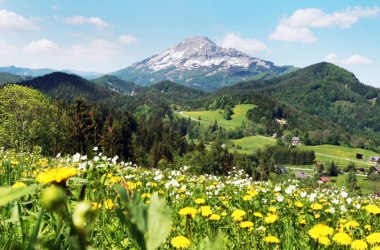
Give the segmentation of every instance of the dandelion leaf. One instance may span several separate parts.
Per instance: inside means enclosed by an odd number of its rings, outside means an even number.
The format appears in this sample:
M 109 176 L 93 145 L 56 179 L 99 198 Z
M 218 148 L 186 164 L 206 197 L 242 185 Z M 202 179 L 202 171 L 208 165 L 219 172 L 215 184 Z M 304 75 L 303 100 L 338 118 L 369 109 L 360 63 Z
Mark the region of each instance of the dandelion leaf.
M 0 193 L 2 194 L 0 200 L 0 206 L 4 206 L 11 202 L 28 194 L 34 191 L 37 187 L 37 185 L 31 185 L 33 186 L 16 188 L 10 187 L 0 187 Z
M 159 247 L 166 239 L 170 233 L 172 223 L 171 218 L 170 211 L 163 200 L 159 198 L 157 194 L 152 194 L 150 205 L 148 209 L 148 221 L 147 244 L 147 250 L 153 250 Z

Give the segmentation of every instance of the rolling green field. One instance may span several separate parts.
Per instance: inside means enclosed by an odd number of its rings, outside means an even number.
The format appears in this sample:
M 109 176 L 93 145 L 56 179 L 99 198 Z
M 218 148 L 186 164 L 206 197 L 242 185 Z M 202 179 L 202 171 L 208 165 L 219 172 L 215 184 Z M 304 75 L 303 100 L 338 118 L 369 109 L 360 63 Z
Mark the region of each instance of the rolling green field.
M 246 137 L 231 141 L 236 145 L 234 146 L 239 146 L 242 148 L 236 150 L 240 153 L 247 154 L 253 154 L 258 148 L 262 148 L 266 146 L 267 145 L 274 145 L 276 144 L 276 140 L 272 138 L 261 136 L 249 136 L 251 137 Z
M 192 119 L 197 120 L 201 118 L 200 122 L 208 124 L 214 124 L 215 120 L 217 121 L 218 125 L 224 128 L 229 129 L 234 129 L 241 126 L 244 120 L 245 122 L 246 118 L 246 114 L 248 110 L 253 108 L 256 106 L 252 104 L 239 104 L 241 105 L 236 105 L 233 109 L 234 113 L 231 120 L 225 120 L 223 117 L 223 110 L 221 109 L 209 111 L 199 111 L 181 112 L 180 114 L 187 117 L 191 117 Z
M 373 151 L 357 148 L 351 148 L 339 146 L 331 145 L 319 145 L 317 146 L 298 146 L 298 148 L 306 150 L 311 150 L 315 151 L 316 155 L 316 160 L 323 162 L 329 162 L 333 161 L 339 165 L 344 166 L 348 165 L 351 162 L 355 163 L 355 165 L 362 167 L 369 167 L 371 164 L 368 163 L 368 158 L 372 156 L 379 155 Z M 237 149 L 239 153 L 250 154 L 255 152 L 259 148 L 261 148 L 267 145 L 276 145 L 276 140 L 272 138 L 268 137 L 260 136 L 251 136 L 236 140 L 232 140 L 235 146 L 241 146 L 241 149 Z M 363 155 L 363 160 L 356 159 L 356 154 L 358 153 Z
M 319 145 L 317 146 L 297 146 L 301 149 L 314 150 L 316 153 L 316 159 L 319 161 L 329 162 L 332 161 L 336 162 L 339 165 L 346 165 L 350 162 L 354 162 L 358 166 L 367 167 L 371 165 L 367 162 L 369 157 L 379 155 L 373 151 L 357 148 L 351 148 L 339 146 L 331 145 Z M 356 159 L 356 154 L 358 153 L 363 155 L 363 160 Z

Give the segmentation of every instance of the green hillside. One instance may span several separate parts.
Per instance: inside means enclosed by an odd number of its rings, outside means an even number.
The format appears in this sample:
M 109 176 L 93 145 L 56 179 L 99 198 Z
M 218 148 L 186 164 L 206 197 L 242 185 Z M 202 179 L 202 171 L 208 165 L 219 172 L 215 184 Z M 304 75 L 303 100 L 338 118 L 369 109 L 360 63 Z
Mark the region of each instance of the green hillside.
M 110 89 L 128 93 L 130 93 L 138 86 L 132 82 L 126 81 L 119 78 L 115 76 L 109 75 L 104 75 L 104 76 L 91 80 L 94 84 Z
M 0 72 L 0 86 L 6 83 L 15 83 L 20 81 L 21 79 L 22 81 L 22 77 L 15 75 L 7 73 L 4 73 Z
M 224 128 L 229 129 L 234 129 L 241 126 L 245 120 L 247 122 L 246 115 L 247 111 L 255 107 L 255 105 L 249 104 L 239 104 L 241 105 L 236 105 L 233 109 L 234 114 L 232 115 L 232 119 L 228 120 L 224 119 L 223 114 L 223 110 L 219 109 L 218 110 L 204 111 L 198 111 L 182 112 L 181 114 L 185 116 L 191 117 L 192 119 L 199 120 L 206 124 L 214 124 L 216 119 L 218 125 Z
M 327 63 L 318 63 L 277 78 L 269 80 L 243 82 L 234 86 L 220 90 L 219 94 L 233 93 L 242 95 L 246 93 L 256 92 L 268 95 L 279 101 L 285 102 L 304 114 L 308 114 L 317 118 L 324 122 L 328 122 L 332 124 L 336 124 L 343 128 L 344 133 L 338 132 L 336 128 L 329 126 L 325 128 L 331 133 L 336 133 L 328 138 L 313 138 L 317 144 L 325 143 L 334 144 L 354 134 L 364 137 L 368 144 L 374 143 L 380 145 L 380 90 L 374 87 L 368 86 L 363 84 L 350 72 L 333 64 Z
M 231 141 L 235 144 L 235 148 L 238 147 L 237 151 L 240 153 L 247 154 L 253 154 L 257 149 L 262 148 L 268 145 L 274 145 L 276 144 L 276 140 L 272 138 L 261 136 L 252 136 L 248 137 L 245 137 L 240 139 L 234 140 Z

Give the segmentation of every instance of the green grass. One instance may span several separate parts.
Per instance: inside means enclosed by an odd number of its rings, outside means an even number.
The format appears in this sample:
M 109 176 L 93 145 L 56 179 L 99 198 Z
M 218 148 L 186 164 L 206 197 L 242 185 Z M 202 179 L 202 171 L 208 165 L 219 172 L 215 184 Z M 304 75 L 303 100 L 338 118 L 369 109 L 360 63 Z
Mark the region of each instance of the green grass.
M 268 137 L 260 136 L 249 136 L 251 137 L 246 137 L 231 141 L 236 145 L 234 146 L 239 146 L 242 148 L 236 150 L 240 153 L 247 154 L 253 154 L 257 149 L 265 147 L 267 145 L 276 145 L 276 140 L 272 138 Z
M 366 176 L 357 176 L 358 186 L 360 187 L 363 194 L 372 194 L 375 192 L 379 192 L 380 190 L 380 184 L 379 182 L 375 182 L 368 180 Z M 331 178 L 336 180 L 335 184 L 340 187 L 346 187 L 346 181 L 347 175 L 345 174 L 343 174 L 336 177 Z
M 244 121 L 246 121 L 246 114 L 248 110 L 253 108 L 256 106 L 252 104 L 239 104 L 241 105 L 236 105 L 233 109 L 234 113 L 231 120 L 225 120 L 223 117 L 223 110 L 221 109 L 209 111 L 196 111 L 182 112 L 182 115 L 191 117 L 193 119 L 197 120 L 201 118 L 200 122 L 204 123 L 209 125 L 214 124 L 215 120 L 217 121 L 218 125 L 226 129 L 234 129 L 241 126 Z
M 333 161 L 340 165 L 348 165 L 350 162 L 354 162 L 356 166 L 367 167 L 371 165 L 368 162 L 368 158 L 372 156 L 379 155 L 373 151 L 357 148 L 350 148 L 341 146 L 329 145 L 319 145 L 317 146 L 298 146 L 298 148 L 303 149 L 312 150 L 316 152 L 316 160 L 324 162 L 329 162 Z M 363 160 L 356 159 L 356 154 L 358 153 L 363 155 Z

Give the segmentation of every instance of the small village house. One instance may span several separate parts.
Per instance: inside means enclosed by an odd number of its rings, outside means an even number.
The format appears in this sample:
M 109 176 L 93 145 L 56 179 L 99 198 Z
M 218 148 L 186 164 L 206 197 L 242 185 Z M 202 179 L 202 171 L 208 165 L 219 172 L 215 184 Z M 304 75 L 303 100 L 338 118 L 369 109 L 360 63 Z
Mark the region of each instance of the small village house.
M 292 145 L 298 145 L 302 144 L 302 142 L 299 137 L 293 137 L 292 140 Z
M 308 174 L 304 172 L 296 172 L 295 175 L 296 178 L 299 179 L 304 179 L 308 177 Z
M 369 158 L 369 162 L 373 164 L 377 164 L 376 165 L 380 162 L 380 157 L 378 156 L 372 156 Z

